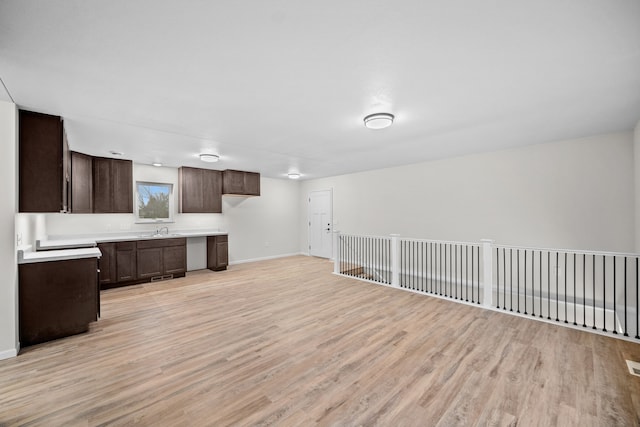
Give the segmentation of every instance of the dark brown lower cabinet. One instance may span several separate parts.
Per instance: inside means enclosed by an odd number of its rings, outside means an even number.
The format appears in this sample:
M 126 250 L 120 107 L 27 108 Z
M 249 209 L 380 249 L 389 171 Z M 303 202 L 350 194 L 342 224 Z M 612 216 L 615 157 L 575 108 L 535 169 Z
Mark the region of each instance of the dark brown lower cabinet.
M 187 269 L 186 237 L 172 238 L 144 239 L 134 241 L 112 242 L 99 243 L 98 247 L 102 254 L 99 264 L 99 281 L 101 289 L 105 289 L 162 279 L 167 279 L 173 277 L 184 277 Z M 215 253 L 212 258 L 211 253 L 212 249 L 208 249 L 209 253 L 208 268 L 215 270 L 225 270 L 228 261 L 227 248 L 227 235 L 222 236 L 213 236 Z M 215 268 L 209 267 L 214 258 Z
M 228 235 L 218 235 L 216 236 L 207 236 L 207 268 L 214 271 L 226 270 L 228 265 Z
M 88 331 L 89 323 L 97 320 L 99 311 L 99 293 L 97 281 L 98 258 L 77 259 L 23 264 L 19 264 L 19 327 L 20 343 L 22 347 L 40 343 Z
M 138 279 L 154 278 L 166 278 L 166 276 L 174 276 L 172 277 L 184 276 L 186 269 L 186 238 L 167 238 L 169 239 L 147 240 L 142 240 L 138 242 L 137 259 Z

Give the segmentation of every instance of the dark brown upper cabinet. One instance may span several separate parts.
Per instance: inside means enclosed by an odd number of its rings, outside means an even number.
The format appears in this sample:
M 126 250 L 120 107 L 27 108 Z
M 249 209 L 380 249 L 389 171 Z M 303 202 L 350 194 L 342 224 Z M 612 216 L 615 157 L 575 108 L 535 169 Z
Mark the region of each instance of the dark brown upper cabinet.
M 180 167 L 179 172 L 180 202 L 180 213 L 222 213 L 222 208 L 221 196 L 222 192 L 222 175 L 220 171 L 205 169 L 186 167 Z
M 68 185 L 70 177 L 69 156 L 68 144 L 65 136 L 62 118 L 58 116 L 49 115 L 22 110 L 19 110 L 19 137 L 19 212 L 66 212 L 68 208 Z
M 260 174 L 258 173 L 233 170 L 226 170 L 222 172 L 223 178 L 223 194 L 230 195 L 235 195 L 260 196 Z
M 93 213 L 133 213 L 133 191 L 132 162 L 128 160 L 94 157 L 93 160 Z
M 71 152 L 71 187 L 70 204 L 72 213 L 93 213 L 93 159 L 91 156 L 75 152 Z

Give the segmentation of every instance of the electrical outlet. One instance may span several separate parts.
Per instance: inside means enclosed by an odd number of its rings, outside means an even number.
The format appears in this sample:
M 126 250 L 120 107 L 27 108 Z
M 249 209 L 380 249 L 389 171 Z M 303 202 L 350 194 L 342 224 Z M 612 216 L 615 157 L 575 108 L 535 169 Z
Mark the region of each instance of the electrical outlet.
M 16 237 L 16 241 L 18 246 L 22 245 L 22 241 L 23 237 L 22 238 L 22 233 L 17 233 Z

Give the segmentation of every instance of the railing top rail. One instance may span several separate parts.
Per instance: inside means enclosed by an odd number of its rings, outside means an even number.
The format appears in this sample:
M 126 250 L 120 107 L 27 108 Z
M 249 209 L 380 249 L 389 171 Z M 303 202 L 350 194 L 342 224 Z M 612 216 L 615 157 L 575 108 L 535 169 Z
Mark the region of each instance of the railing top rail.
M 389 236 L 382 236 L 368 235 L 364 235 L 348 233 L 343 233 L 341 232 L 337 234 L 341 237 L 351 237 L 368 238 L 385 239 L 389 240 L 392 238 Z
M 636 253 L 613 252 L 605 251 L 582 250 L 578 249 L 549 248 L 539 247 L 533 247 L 510 245 L 499 245 L 495 244 L 494 248 L 521 250 L 529 250 L 538 251 L 555 252 L 575 254 L 584 255 L 609 256 L 632 257 L 640 257 L 640 254 Z
M 449 241 L 445 240 L 427 239 L 406 237 L 402 236 L 398 236 L 399 239 L 404 241 L 427 242 L 431 243 L 448 244 L 452 244 L 474 246 L 478 247 L 482 244 L 478 242 Z M 373 238 L 384 239 L 391 240 L 391 235 L 384 236 L 368 235 L 363 235 L 350 233 L 346 233 L 338 232 L 339 236 L 353 237 L 368 238 Z
M 412 238 L 404 237 L 400 237 L 400 240 L 416 242 L 422 242 L 442 244 L 447 244 L 462 245 L 473 246 L 478 247 L 482 244 L 478 242 L 473 242 L 451 241 L 442 240 L 428 239 Z

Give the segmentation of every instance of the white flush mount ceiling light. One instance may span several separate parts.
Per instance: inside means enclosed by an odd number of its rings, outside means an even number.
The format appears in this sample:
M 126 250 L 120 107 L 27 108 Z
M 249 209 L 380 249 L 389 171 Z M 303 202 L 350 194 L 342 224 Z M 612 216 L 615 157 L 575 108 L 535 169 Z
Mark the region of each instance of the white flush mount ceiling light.
M 161 167 L 162 165 L 163 164 L 159 162 L 155 162 L 151 164 L 156 167 Z
M 298 173 L 288 173 L 288 175 L 287 175 L 289 179 L 293 179 L 295 180 L 299 179 L 301 175 Z
M 394 119 L 394 115 L 387 113 L 377 113 L 368 115 L 364 119 L 364 123 L 367 128 L 377 130 L 386 128 L 392 125 Z
M 199 155 L 201 161 L 208 162 L 213 163 L 211 162 L 216 162 L 219 160 L 219 156 L 214 154 L 208 154 L 204 153 Z

